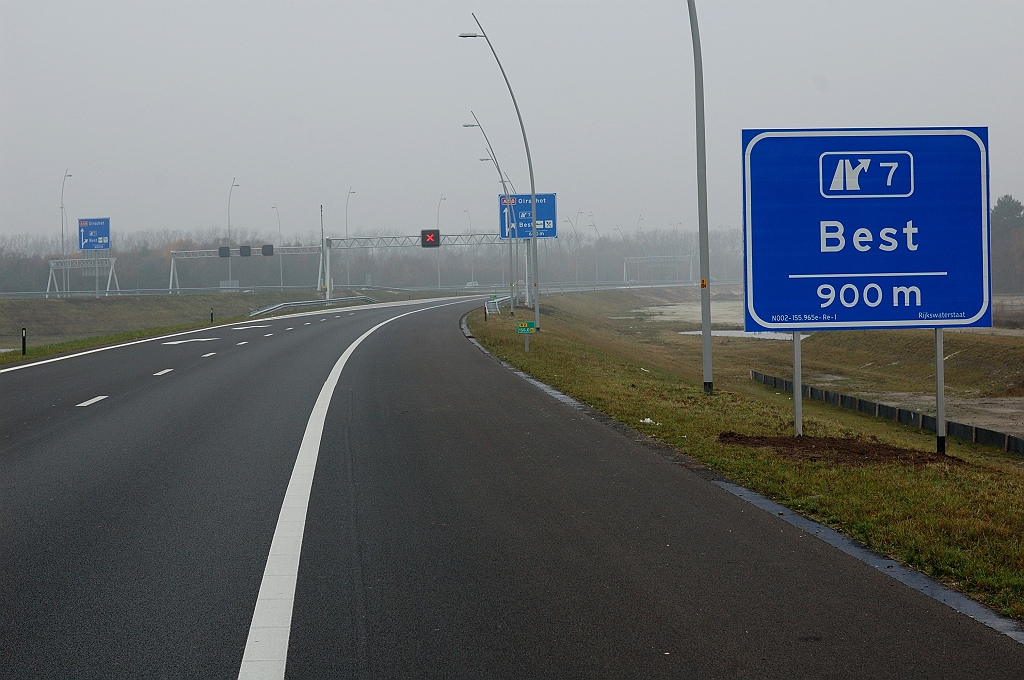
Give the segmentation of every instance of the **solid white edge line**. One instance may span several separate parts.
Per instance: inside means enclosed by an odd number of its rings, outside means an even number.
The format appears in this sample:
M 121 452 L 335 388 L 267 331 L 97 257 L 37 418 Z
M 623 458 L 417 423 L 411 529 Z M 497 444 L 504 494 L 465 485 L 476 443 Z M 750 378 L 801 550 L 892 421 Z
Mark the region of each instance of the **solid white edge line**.
M 86 407 L 91 405 L 104 399 L 108 398 L 108 395 L 101 395 L 88 400 L 83 402 L 76 405 L 78 407 Z
M 464 300 L 419 309 L 397 315 L 375 325 L 356 339 L 344 352 L 333 367 L 318 396 L 306 426 L 280 512 L 258 596 L 238 676 L 242 680 L 261 678 L 284 678 L 298 569 L 309 499 L 327 413 L 333 394 L 345 365 L 357 347 L 374 332 L 391 322 L 408 315 L 465 302 Z
M 95 348 L 72 354 L 54 357 L 1 369 L 0 374 L 79 357 L 110 350 L 196 333 L 208 332 L 218 328 L 226 328 L 237 324 L 221 324 L 164 335 L 156 336 L 128 342 Z M 382 309 L 419 304 L 426 304 L 445 298 L 434 298 L 371 304 L 358 307 L 359 311 Z M 266 318 L 272 320 L 286 319 L 322 313 L 322 309 L 313 311 L 301 312 Z M 458 301 L 464 302 L 481 298 L 483 296 L 465 296 Z

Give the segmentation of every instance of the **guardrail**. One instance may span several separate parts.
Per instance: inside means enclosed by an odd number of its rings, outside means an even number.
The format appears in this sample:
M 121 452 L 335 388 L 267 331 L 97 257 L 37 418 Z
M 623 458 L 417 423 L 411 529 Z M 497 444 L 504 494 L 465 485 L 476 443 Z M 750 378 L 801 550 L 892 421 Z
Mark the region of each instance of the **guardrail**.
M 359 301 L 371 304 L 379 302 L 378 300 L 365 296 L 355 296 L 326 300 L 318 300 L 289 302 L 279 303 L 268 307 L 252 311 L 247 315 L 251 317 L 274 312 L 286 308 L 321 305 L 326 306 L 333 306 L 334 304 L 341 303 Z
M 895 421 L 923 430 L 931 432 L 936 432 L 936 420 L 934 416 L 858 398 L 829 390 L 824 390 L 804 384 L 802 388 L 803 396 L 844 408 Z M 996 447 L 1003 451 L 1024 455 L 1024 438 L 979 427 L 947 420 L 947 436 L 951 436 L 966 442 Z M 768 375 L 755 371 L 750 371 L 750 378 L 772 387 L 793 393 L 793 381 Z

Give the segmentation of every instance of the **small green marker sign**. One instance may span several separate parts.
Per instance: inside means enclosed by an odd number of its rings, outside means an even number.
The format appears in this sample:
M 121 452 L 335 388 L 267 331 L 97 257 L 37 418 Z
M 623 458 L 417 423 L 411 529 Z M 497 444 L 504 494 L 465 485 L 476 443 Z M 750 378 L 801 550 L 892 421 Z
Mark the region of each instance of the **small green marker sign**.
M 518 323 L 517 333 L 522 334 L 532 334 L 536 333 L 535 322 L 531 321 L 522 321 Z

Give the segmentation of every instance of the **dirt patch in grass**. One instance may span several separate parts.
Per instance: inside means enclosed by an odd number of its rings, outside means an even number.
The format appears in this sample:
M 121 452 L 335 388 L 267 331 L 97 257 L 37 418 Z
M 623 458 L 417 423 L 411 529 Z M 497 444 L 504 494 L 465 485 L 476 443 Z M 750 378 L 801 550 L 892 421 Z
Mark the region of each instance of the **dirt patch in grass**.
M 830 437 L 752 436 L 731 432 L 722 432 L 719 436 L 719 441 L 724 444 L 770 449 L 784 458 L 798 461 L 838 463 L 853 466 L 863 466 L 881 464 L 896 464 L 914 466 L 937 463 L 954 464 L 967 464 L 958 459 L 935 453 L 897 447 L 880 441 Z

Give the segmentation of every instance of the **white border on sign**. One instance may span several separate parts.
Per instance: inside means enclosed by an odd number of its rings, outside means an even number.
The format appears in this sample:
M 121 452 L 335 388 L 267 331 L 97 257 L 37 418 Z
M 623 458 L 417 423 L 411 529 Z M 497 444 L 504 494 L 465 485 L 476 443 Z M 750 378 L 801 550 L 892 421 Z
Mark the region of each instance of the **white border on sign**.
M 967 129 L 919 129 L 839 130 L 821 129 L 817 130 L 785 130 L 767 131 L 753 137 L 744 150 L 745 239 L 746 243 L 745 262 L 747 309 L 753 319 L 763 328 L 775 330 L 824 329 L 943 327 L 967 326 L 981 318 L 990 306 L 988 235 L 988 216 L 987 154 L 984 144 L 976 134 Z M 981 200 L 982 272 L 983 301 L 981 309 L 973 317 L 962 319 L 938 319 L 876 320 L 845 322 L 827 322 L 775 323 L 762 320 L 755 312 L 752 257 L 752 225 L 750 156 L 755 145 L 763 139 L 784 137 L 821 137 L 910 136 L 923 136 L 927 135 L 964 136 L 972 139 L 977 143 L 980 153 Z

